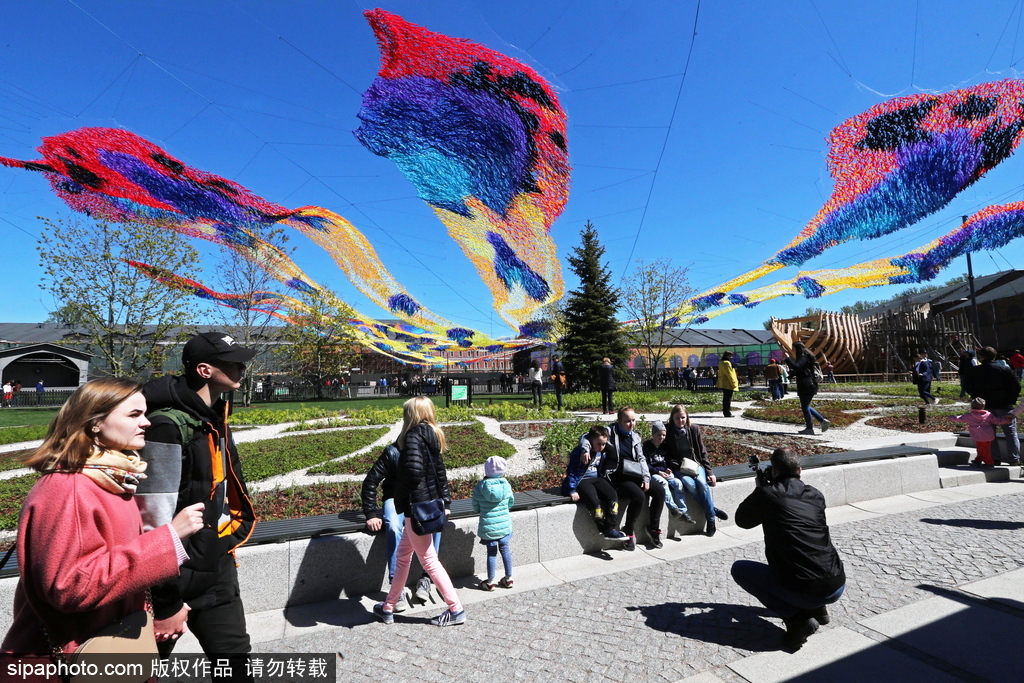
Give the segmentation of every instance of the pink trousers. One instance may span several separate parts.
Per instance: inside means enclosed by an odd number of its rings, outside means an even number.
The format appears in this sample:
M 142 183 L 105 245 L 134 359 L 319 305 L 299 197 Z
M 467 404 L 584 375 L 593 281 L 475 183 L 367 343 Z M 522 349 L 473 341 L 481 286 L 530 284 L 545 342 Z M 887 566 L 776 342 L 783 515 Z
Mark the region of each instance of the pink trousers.
M 405 529 L 398 547 L 395 574 L 391 583 L 391 587 L 384 604 L 384 610 L 391 612 L 398 601 L 408 578 L 413 552 L 419 559 L 420 563 L 445 601 L 450 611 L 459 612 L 463 609 L 458 595 L 446 571 L 439 561 L 433 543 L 432 535 L 418 535 L 413 531 L 411 519 L 407 516 L 405 522 Z

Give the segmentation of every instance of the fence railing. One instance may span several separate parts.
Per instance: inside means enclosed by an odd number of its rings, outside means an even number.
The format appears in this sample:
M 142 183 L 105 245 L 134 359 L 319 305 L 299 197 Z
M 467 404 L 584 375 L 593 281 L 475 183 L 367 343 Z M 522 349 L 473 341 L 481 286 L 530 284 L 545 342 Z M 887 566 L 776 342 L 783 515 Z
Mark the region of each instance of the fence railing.
M 12 399 L 8 402 L 4 402 L 4 407 L 18 408 L 41 407 L 57 407 L 62 406 L 69 396 L 73 393 L 74 389 L 49 389 L 43 392 L 38 392 L 33 388 L 14 393 Z
M 308 385 L 276 384 L 253 393 L 252 404 L 322 400 L 336 400 L 354 398 L 396 398 L 421 394 L 443 396 L 444 390 L 442 384 L 428 385 L 418 384 L 409 386 L 404 389 L 400 386 L 335 385 L 322 387 L 320 391 Z M 40 394 L 33 389 L 24 389 L 10 401 L 9 408 L 60 407 L 74 391 L 71 389 L 52 389 Z M 473 397 L 490 396 L 530 397 L 530 387 L 529 383 L 513 384 L 511 390 L 496 380 L 472 383 L 472 393 Z M 873 373 L 869 374 L 835 374 L 836 384 L 875 382 L 906 383 L 910 381 L 909 373 Z M 650 381 L 636 380 L 632 386 L 620 386 L 620 390 L 643 391 L 658 389 L 686 388 L 682 380 L 659 382 L 653 386 Z M 715 378 L 698 378 L 695 385 L 698 390 L 714 389 Z M 941 381 L 957 383 L 959 379 L 956 371 L 941 372 Z M 767 387 L 763 375 L 754 376 L 754 387 Z M 749 386 L 749 377 L 740 376 L 741 386 Z M 545 382 L 544 391 L 551 392 L 554 386 Z M 236 391 L 235 404 L 241 404 L 241 396 Z

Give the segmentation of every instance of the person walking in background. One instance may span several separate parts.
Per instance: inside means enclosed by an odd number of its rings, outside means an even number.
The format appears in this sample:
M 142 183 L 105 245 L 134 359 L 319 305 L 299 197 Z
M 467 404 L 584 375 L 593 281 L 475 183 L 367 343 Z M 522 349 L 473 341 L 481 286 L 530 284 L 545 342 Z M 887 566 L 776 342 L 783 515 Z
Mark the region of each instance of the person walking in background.
M 834 373 L 834 365 L 830 362 L 826 362 L 824 375 L 826 383 L 837 383 Z
M 1019 382 L 1024 374 L 1024 357 L 1019 349 L 1015 349 L 1009 359 L 1009 363 Z
M 436 422 L 433 402 L 425 397 L 419 396 L 407 400 L 403 406 L 403 425 L 397 441 L 400 452 L 397 486 L 395 492 L 395 511 L 406 515 L 404 532 L 398 547 L 395 576 L 385 601 L 375 605 L 372 612 L 386 625 L 394 622 L 394 608 L 400 599 L 407 579 L 414 552 L 442 596 L 448 609 L 431 620 L 432 624 L 441 627 L 464 624 L 466 619 L 464 609 L 450 578 L 439 560 L 430 535 L 416 533 L 410 517 L 414 503 L 423 503 L 440 499 L 448 508 L 452 502 L 442 453 L 446 448 L 445 434 Z
M 781 394 L 784 398 L 788 393 L 788 387 L 790 379 L 789 377 L 788 366 L 784 363 L 780 363 L 779 366 L 781 377 Z
M 912 381 L 916 385 L 920 397 L 927 404 L 934 403 L 938 403 L 938 399 L 930 392 L 931 385 L 934 378 L 934 368 L 932 363 L 928 358 L 928 354 L 924 349 L 919 352 L 919 359 L 914 365 L 912 371 Z
M 813 419 L 817 419 L 820 423 L 822 432 L 827 431 L 831 423 L 810 405 L 811 401 L 818 391 L 818 381 L 815 370 L 817 365 L 813 356 L 802 342 L 794 342 L 792 358 L 786 358 L 786 364 L 792 371 L 796 380 L 798 397 L 805 422 L 805 429 L 798 433 L 810 435 L 814 435 Z
M 540 408 L 542 404 L 543 373 L 539 360 L 532 360 L 530 369 L 528 371 L 528 380 L 531 388 L 532 400 L 534 407 Z
M 775 358 L 771 358 L 768 365 L 765 369 L 765 375 L 772 401 L 781 400 L 782 396 L 782 388 L 781 383 L 782 371 Z
M 511 511 L 514 501 L 514 494 L 505 474 L 507 470 L 507 462 L 501 456 L 490 456 L 484 464 L 485 478 L 475 486 L 472 497 L 472 508 L 479 516 L 477 534 L 481 543 L 487 547 L 487 579 L 479 584 L 482 590 L 493 591 L 495 585 L 510 589 L 513 585 L 513 570 L 510 546 L 509 544 L 513 533 Z M 497 556 L 500 551 L 504 569 L 504 576 L 496 585 L 494 580 L 496 575 Z
M 957 371 L 959 378 L 961 390 L 958 398 L 963 399 L 968 396 L 966 385 L 969 382 L 968 377 L 970 370 L 978 364 L 975 352 L 966 349 L 958 358 L 958 366 Z
M 14 593 L 13 623 L 0 648 L 4 653 L 72 653 L 99 630 L 129 615 L 146 610 L 146 587 L 178 577 L 179 567 L 187 557 L 182 542 L 203 528 L 203 503 L 186 506 L 165 524 L 144 533 L 140 513 L 132 494 L 146 475 L 147 466 L 134 451 L 145 445 L 146 407 L 141 384 L 127 379 L 108 378 L 89 381 L 72 394 L 51 424 L 42 444 L 25 463 L 41 474 L 23 503 L 18 525 L 17 544 L 20 577 Z M 152 622 L 143 618 L 144 627 L 152 634 Z
M 0 390 L 0 406 L 5 407 L 11 407 L 13 396 L 13 387 L 10 381 L 5 381 Z
M 598 370 L 598 382 L 602 397 L 602 410 L 603 414 L 610 414 L 614 413 L 614 402 L 613 397 L 616 387 L 615 370 L 610 359 L 606 357 L 602 359 L 602 363 Z
M 560 411 L 563 407 L 563 400 L 562 396 L 566 389 L 567 383 L 565 366 L 560 360 L 558 355 L 553 355 L 551 367 L 551 381 L 553 385 L 556 397 L 557 407 Z
M 722 355 L 718 368 L 718 374 L 716 383 L 716 387 L 722 389 L 722 409 L 724 417 L 732 417 L 731 410 L 731 402 L 733 393 L 739 389 L 739 384 L 737 374 L 732 362 L 733 352 L 729 351 L 725 351 Z
M 45 388 L 43 380 L 39 380 L 36 385 L 37 405 L 42 405 L 45 391 Z
M 986 407 L 995 417 L 1003 417 L 1009 415 L 1012 409 L 1017 403 L 1021 388 L 1013 372 L 1007 367 L 996 365 L 996 350 L 991 347 L 985 347 L 978 352 L 980 364 L 972 368 L 967 376 L 967 392 L 973 398 L 982 397 L 986 402 Z M 1020 464 L 1020 449 L 1015 419 L 1003 426 L 1005 453 L 1003 458 L 994 453 L 993 458 L 996 464 L 1000 464 L 1004 459 L 1014 466 Z

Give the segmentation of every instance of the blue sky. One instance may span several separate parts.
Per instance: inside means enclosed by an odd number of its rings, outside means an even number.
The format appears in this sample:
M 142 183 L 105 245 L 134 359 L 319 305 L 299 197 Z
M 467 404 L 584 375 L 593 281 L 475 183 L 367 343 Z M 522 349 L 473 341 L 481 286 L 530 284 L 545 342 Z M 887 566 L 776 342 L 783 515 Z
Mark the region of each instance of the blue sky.
M 831 191 L 825 137 L 840 122 L 891 96 L 951 89 L 1018 75 L 1024 68 L 1024 37 L 1019 0 L 990 0 L 986 3 L 885 1 L 702 2 L 691 52 L 696 2 L 546 0 L 413 2 L 157 0 L 6 0 L 0 35 L 0 155 L 34 160 L 40 137 L 84 126 L 123 127 L 149 139 L 192 166 L 230 178 L 285 206 L 319 205 L 340 213 L 365 232 L 388 267 L 422 303 L 445 317 L 496 336 L 512 333 L 490 308 L 489 294 L 460 250 L 393 163 L 364 149 L 353 137 L 362 93 L 376 77 L 379 52 L 361 10 L 379 6 L 435 31 L 474 40 L 528 62 L 555 86 L 569 117 L 569 150 L 574 169 L 569 204 L 552 231 L 563 258 L 579 240 L 579 230 L 589 218 L 597 227 L 617 280 L 638 259 L 666 257 L 690 268 L 691 285 L 702 291 L 754 267 L 790 240 L 818 210 Z M 0 167 L 0 233 L 4 238 L 4 295 L 0 321 L 41 321 L 55 305 L 37 285 L 43 274 L 35 249 L 40 217 L 69 214 L 39 174 Z M 1024 198 L 1020 152 L 968 189 L 945 210 L 887 238 L 837 247 L 807 264 L 809 268 L 839 267 L 907 251 L 951 230 L 965 213 Z M 902 288 L 886 287 L 844 293 L 812 302 L 791 296 L 712 320 L 710 327 L 757 328 L 765 318 L 798 315 L 811 303 L 833 310 L 856 300 L 890 297 Z M 367 314 L 386 316 L 349 285 L 318 247 L 295 235 L 296 262 Z M 975 255 L 976 275 L 1010 268 L 1022 260 L 1024 243 L 1014 243 L 996 253 Z M 962 258 L 937 278 L 940 283 L 966 270 Z

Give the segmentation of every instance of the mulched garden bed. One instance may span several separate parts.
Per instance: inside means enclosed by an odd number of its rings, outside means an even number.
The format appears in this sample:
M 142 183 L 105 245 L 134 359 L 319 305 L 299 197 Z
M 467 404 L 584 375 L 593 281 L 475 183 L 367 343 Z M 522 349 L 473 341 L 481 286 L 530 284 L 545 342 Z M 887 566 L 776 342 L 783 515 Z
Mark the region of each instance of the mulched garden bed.
M 945 410 L 926 410 L 926 422 L 920 425 L 917 411 L 893 413 L 888 415 L 873 418 L 866 421 L 867 425 L 886 429 L 917 433 L 940 432 L 950 432 L 957 433 L 966 429 L 965 424 L 949 421 L 947 416 L 964 414 L 965 410 Z

